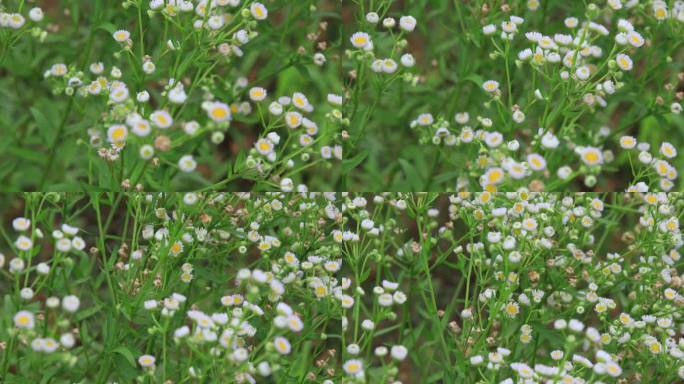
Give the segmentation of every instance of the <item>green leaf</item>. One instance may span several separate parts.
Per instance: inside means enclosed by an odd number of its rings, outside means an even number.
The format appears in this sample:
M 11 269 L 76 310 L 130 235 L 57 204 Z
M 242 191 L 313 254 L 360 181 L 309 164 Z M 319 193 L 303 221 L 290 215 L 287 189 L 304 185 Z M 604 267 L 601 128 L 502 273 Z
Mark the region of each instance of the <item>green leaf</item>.
M 354 169 L 366 159 L 369 154 L 369 150 L 363 150 L 355 156 L 349 159 L 343 160 L 342 165 L 342 173 L 348 173 Z
M 58 367 L 53 367 L 47 370 L 41 372 L 42 378 L 40 382 L 41 384 L 45 384 L 50 383 L 52 378 L 60 371 L 61 367 L 57 366 Z
M 416 167 L 404 159 L 397 159 L 408 181 L 412 191 L 420 191 L 424 183 L 423 178 L 420 174 Z
M 100 29 L 105 31 L 109 33 L 109 34 L 113 34 L 117 29 L 117 27 L 113 24 L 109 22 L 105 22 L 98 26 L 97 29 L 100 30 Z
M 37 126 L 39 135 L 49 144 L 54 143 L 53 135 L 56 130 L 56 128 L 46 116 L 43 112 L 35 107 L 31 107 L 30 110 L 31 113 Z
M 44 166 L 47 160 L 44 152 L 37 151 L 29 149 L 17 147 L 10 147 L 7 151 L 18 158 L 26 161 L 36 163 L 39 165 Z
M 135 367 L 136 363 L 135 360 L 136 360 L 132 351 L 127 347 L 122 345 L 117 347 L 113 349 L 112 353 L 117 353 L 121 355 L 129 362 L 131 366 Z
M 478 88 L 481 87 L 484 82 L 483 78 L 479 75 L 475 74 L 471 74 L 462 79 L 465 81 L 469 81 L 476 85 Z
M 96 305 L 98 306 L 93 306 L 79 312 L 76 316 L 76 321 L 81 321 L 96 314 L 99 310 L 100 311 L 103 306 L 101 305 Z

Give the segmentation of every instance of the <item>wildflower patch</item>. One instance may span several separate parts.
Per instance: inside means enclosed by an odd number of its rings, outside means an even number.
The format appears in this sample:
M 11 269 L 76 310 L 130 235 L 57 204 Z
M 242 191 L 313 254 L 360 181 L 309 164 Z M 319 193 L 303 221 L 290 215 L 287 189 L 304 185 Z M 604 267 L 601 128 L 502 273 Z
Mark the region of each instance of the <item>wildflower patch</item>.
M 0 147 L 3 163 L 0 179 L 5 190 L 226 190 L 491 191 L 533 190 L 664 191 L 678 190 L 684 127 L 682 115 L 684 3 L 680 0 L 559 1 L 518 0 L 505 2 L 474 1 L 308 0 L 126 0 L 113 7 L 101 0 L 76 0 L 44 7 L 22 0 L 9 0 L 0 5 L 0 126 L 5 134 Z
M 652 376 L 669 383 L 684 380 L 682 231 L 680 226 L 684 197 L 676 193 L 618 193 L 602 196 L 591 194 L 461 192 L 456 194 L 420 193 L 301 193 L 33 194 L 5 196 L 0 207 L 2 241 L 0 248 L 0 377 L 7 382 L 139 382 L 332 383 L 575 382 L 649 382 Z

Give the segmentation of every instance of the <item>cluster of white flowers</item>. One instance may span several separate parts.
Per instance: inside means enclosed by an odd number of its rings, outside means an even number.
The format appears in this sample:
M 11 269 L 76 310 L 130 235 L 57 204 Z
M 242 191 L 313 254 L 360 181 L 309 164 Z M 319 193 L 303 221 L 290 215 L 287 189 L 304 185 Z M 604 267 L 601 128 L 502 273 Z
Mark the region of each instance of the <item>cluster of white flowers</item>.
M 159 17 L 179 32 L 192 35 L 201 43 L 194 56 L 205 55 L 205 60 L 215 63 L 189 81 L 187 72 L 191 70 L 190 56 L 179 66 L 181 51 L 186 49 L 187 39 L 179 41 L 170 39 L 153 55 L 147 54 L 150 49 L 144 46 L 146 36 L 143 29 L 117 29 L 110 34 L 120 49 L 114 56 L 130 67 L 113 65 L 108 68 L 100 61 L 90 64 L 89 71 L 63 63 L 55 63 L 43 74 L 53 86 L 54 93 L 62 93 L 76 98 L 102 100 L 107 109 L 95 126 L 87 130 L 90 144 L 105 161 L 123 163 L 122 154 L 130 147 L 139 158 L 150 165 L 143 170 L 148 174 L 155 168 L 175 164 L 182 173 L 193 173 L 202 160 L 195 153 L 181 152 L 198 137 L 207 136 L 213 145 L 221 145 L 231 133 L 231 127 L 236 119 L 241 123 L 261 123 L 262 127 L 253 145 L 246 144 L 240 168 L 251 177 L 281 179 L 286 174 L 309 168 L 309 164 L 343 159 L 341 140 L 335 126 L 343 122 L 341 111 L 334 109 L 325 115 L 333 124 L 320 125 L 312 115 L 315 106 L 302 91 L 279 97 L 268 105 L 269 116 L 261 105 L 268 97 L 268 89 L 260 86 L 248 87 L 248 77 L 233 72 L 226 78 L 218 74 L 221 67 L 234 68 L 252 41 L 259 37 L 260 24 L 269 18 L 267 6 L 259 2 L 223 1 L 170 1 L 152 0 L 146 13 L 152 23 L 158 23 Z M 312 59 L 319 67 L 326 62 L 325 51 L 329 49 L 327 42 L 319 41 Z M 143 177 L 126 172 L 121 183 L 125 189 L 133 183 L 138 190 L 143 189 Z M 322 40 L 327 25 L 321 22 L 318 32 L 306 37 L 312 41 Z M 192 111 L 196 115 L 206 115 L 206 119 L 184 119 L 184 110 Z M 284 143 L 298 143 L 292 147 L 282 145 L 281 138 L 284 134 Z M 202 100 L 198 107 L 195 95 L 201 92 Z M 165 85 L 159 90 L 149 80 Z M 334 97 L 331 102 L 335 106 L 341 102 Z M 211 178 L 211 172 L 204 172 L 202 176 Z M 193 31 L 184 29 L 187 24 Z
M 592 194 L 547 194 L 522 191 L 514 193 L 464 192 L 451 196 L 425 193 L 415 194 L 348 195 L 340 210 L 348 222 L 347 230 L 338 232 L 350 274 L 342 279 L 348 293 L 342 295 L 343 368 L 350 382 L 370 382 L 369 371 L 396 383 L 418 377 L 418 372 L 441 372 L 446 377 L 460 365 L 448 364 L 452 355 L 467 361 L 458 381 L 491 380 L 504 383 L 553 381 L 582 382 L 639 379 L 643 369 L 653 369 L 656 364 L 676 368 L 663 371 L 671 380 L 684 379 L 684 340 L 681 336 L 681 309 L 684 305 L 681 284 L 684 278 L 679 250 L 684 244 L 679 222 L 683 200 L 679 193 L 615 193 L 606 201 Z M 403 373 L 385 358 L 389 350 L 393 361 L 402 361 L 408 354 L 414 361 L 415 375 Z M 410 342 L 413 348 L 387 344 L 393 335 Z M 607 238 L 627 247 L 604 253 Z M 397 332 L 391 323 L 398 320 L 415 324 Z M 438 355 L 432 363 L 420 355 L 422 348 Z M 419 291 L 408 300 L 401 287 Z M 365 298 L 366 284 L 372 284 L 373 298 Z M 620 227 L 606 226 L 605 220 L 618 220 Z M 478 277 L 475 283 L 458 282 L 471 279 L 465 273 Z M 392 275 L 401 277 L 393 282 L 384 278 Z M 439 213 L 448 204 L 448 216 Z
M 45 316 L 58 316 L 60 307 L 67 315 L 77 312 L 81 306 L 81 301 L 78 296 L 70 294 L 63 297 L 51 296 L 44 298 L 44 309 L 38 311 L 38 317 L 36 307 L 30 303 L 36 299 L 36 293 L 44 294 L 40 289 L 46 282 L 68 265 L 71 264 L 71 260 L 58 256 L 50 260 L 38 262 L 35 257 L 42 247 L 37 244 L 44 238 L 43 233 L 34 220 L 24 217 L 17 217 L 12 220 L 12 228 L 20 234 L 13 245 L 18 256 L 9 261 L 9 270 L 19 287 L 25 282 L 29 282 L 30 273 L 34 271 L 38 274 L 33 283 L 20 289 L 17 294 L 30 309 L 18 310 L 13 316 L 14 329 L 10 330 L 10 335 L 16 336 L 32 347 L 35 352 L 53 353 L 59 350 L 68 350 L 75 346 L 76 339 L 73 333 L 68 330 L 69 320 L 64 319 L 60 325 L 56 327 L 49 324 L 45 321 Z M 63 223 L 60 230 L 54 230 L 52 234 L 55 241 L 54 249 L 58 252 L 66 253 L 82 251 L 85 247 L 85 241 L 77 235 L 80 229 Z M 5 265 L 5 255 L 0 253 L 0 269 Z M 42 329 L 49 330 L 45 333 Z
M 599 7 L 591 3 L 587 8 L 587 19 L 583 21 L 573 16 L 562 21 L 567 32 L 548 34 L 534 30 L 524 17 L 510 15 L 498 24 L 487 24 L 482 29 L 483 36 L 493 48 L 490 59 L 502 60 L 506 70 L 504 78 L 484 80 L 480 85 L 489 98 L 480 112 L 464 111 L 456 114 L 453 123 L 448 116 L 421 113 L 409 125 L 420 134 L 421 142 L 454 147 L 470 144 L 477 159 L 467 162 L 456 185 L 460 189 L 470 189 L 472 179 L 464 174 L 476 175 L 479 186 L 485 190 L 513 190 L 520 186 L 543 191 L 546 179 L 555 186 L 566 184 L 581 176 L 586 187 L 593 188 L 600 182 L 601 173 L 612 167 L 620 153 L 610 148 L 616 144 L 610 139 L 614 134 L 609 124 L 591 132 L 578 125 L 570 127 L 555 118 L 564 113 L 559 110 L 572 105 L 578 106 L 575 122 L 583 115 L 597 116 L 600 110 L 609 108 L 610 96 L 617 95 L 630 82 L 636 82 L 631 72 L 638 70 L 634 57 L 646 55 L 655 38 L 649 30 L 648 37 L 632 23 L 638 22 L 646 30 L 648 23 L 633 15 L 635 4 L 628 7 L 630 14 L 613 15 L 616 27 L 611 28 L 598 21 Z M 639 143 L 639 161 L 652 167 L 633 171 L 633 182 L 643 182 L 652 190 L 670 191 L 675 184 L 678 173 L 671 163 L 677 152 L 673 144 L 666 142 L 657 143 L 661 150 L 658 156 L 648 153 L 651 143 Z M 658 97 L 657 104 L 664 104 L 667 97 L 671 100 L 669 110 L 663 109 L 662 115 L 681 113 L 681 95 L 672 84 L 665 87 L 669 94 Z M 528 96 L 519 91 L 520 77 L 535 76 Z M 627 135 L 620 142 L 622 148 L 635 148 L 637 140 Z M 537 117 L 546 127 L 529 126 Z M 447 160 L 454 151 L 447 147 L 444 152 Z M 618 1 L 608 5 L 614 9 L 620 9 Z M 514 55 L 513 50 L 521 43 L 524 47 Z M 681 0 L 675 8 L 683 8 Z M 359 42 L 368 38 L 363 34 Z M 572 157 L 580 160 L 573 164 Z M 518 133 L 524 128 L 524 136 Z
M 25 26 L 26 22 L 26 18 L 20 13 L 12 13 L 0 12 L 0 28 L 8 28 L 18 30 Z M 34 7 L 29 10 L 27 15 L 30 21 L 37 23 L 42 21 L 44 17 L 44 13 L 42 9 L 38 7 Z M 47 32 L 43 31 L 39 31 L 38 33 L 41 40 L 45 38 Z
M 376 57 L 376 50 L 371 37 L 368 32 L 356 32 L 349 38 L 353 47 L 359 50 L 357 60 L 369 60 L 371 70 L 377 73 L 394 74 L 398 69 L 398 65 L 394 55 L 397 55 L 407 47 L 407 41 L 402 38 L 404 33 L 410 33 L 416 28 L 417 20 L 412 16 L 408 15 L 399 17 L 399 28 L 401 33 L 394 37 L 394 45 L 391 57 L 381 58 Z M 415 59 L 413 55 L 409 53 L 403 53 L 399 59 L 399 61 L 404 68 L 412 68 L 415 64 Z M 391 17 L 386 17 L 382 22 L 382 26 L 386 33 L 391 34 L 396 25 L 396 20 Z M 379 21 L 379 16 L 376 12 L 371 12 L 366 15 L 366 19 L 369 29 L 374 27 Z M 355 54 L 353 51 L 348 51 L 348 56 L 351 57 Z M 409 76 L 408 81 L 412 81 Z

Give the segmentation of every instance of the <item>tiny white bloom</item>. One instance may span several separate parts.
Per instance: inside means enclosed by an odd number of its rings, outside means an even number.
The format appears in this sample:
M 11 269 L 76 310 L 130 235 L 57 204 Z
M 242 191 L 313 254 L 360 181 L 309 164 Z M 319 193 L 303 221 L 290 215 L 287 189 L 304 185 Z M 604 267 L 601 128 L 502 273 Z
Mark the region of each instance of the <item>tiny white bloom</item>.
M 615 59 L 618 66 L 621 70 L 626 71 L 631 71 L 633 67 L 633 63 L 631 59 L 628 55 L 624 54 L 618 54 Z
M 291 346 L 288 340 L 281 336 L 277 336 L 274 340 L 273 344 L 278 352 L 279 353 L 284 355 L 289 354 L 291 350 Z
M 150 355 L 143 355 L 138 358 L 138 363 L 144 368 L 151 368 L 155 366 L 155 364 L 156 360 L 154 356 Z
M 23 310 L 16 313 L 13 320 L 14 320 L 15 327 L 25 329 L 33 329 L 35 325 L 35 320 L 34 316 L 30 311 Z
M 118 42 L 123 42 L 127 41 L 130 37 L 130 33 L 126 30 L 117 30 L 112 35 L 114 39 Z
M 197 166 L 197 162 L 194 159 L 192 155 L 184 155 L 179 159 L 178 164 L 180 170 L 187 173 L 191 172 L 195 170 Z
M 409 15 L 410 16 L 404 16 L 400 17 L 399 24 L 401 29 L 405 31 L 410 32 L 414 30 L 416 26 L 417 21 L 414 17 Z
M 79 309 L 80 303 L 80 299 L 74 295 L 68 295 L 63 298 L 62 302 L 62 306 L 66 311 L 71 312 L 75 312 Z
M 258 2 L 254 2 L 250 7 L 250 11 L 253 17 L 257 20 L 265 20 L 268 16 L 268 11 L 266 7 L 262 4 Z
M 370 37 L 367 33 L 363 32 L 357 32 L 352 35 L 351 40 L 352 45 L 356 48 L 365 48 L 369 45 L 371 41 Z

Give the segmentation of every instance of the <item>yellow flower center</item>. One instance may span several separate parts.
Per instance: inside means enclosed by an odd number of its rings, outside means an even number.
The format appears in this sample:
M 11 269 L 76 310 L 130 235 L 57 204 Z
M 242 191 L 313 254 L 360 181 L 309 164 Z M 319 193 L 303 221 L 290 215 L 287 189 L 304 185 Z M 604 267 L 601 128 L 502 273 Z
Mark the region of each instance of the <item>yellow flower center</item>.
M 597 162 L 599 158 L 597 153 L 592 151 L 590 151 L 586 153 L 584 157 L 586 161 L 590 163 Z
M 216 119 L 222 119 L 226 117 L 227 115 L 227 113 L 225 109 L 220 107 L 217 107 L 212 110 L 212 116 Z
M 264 141 L 259 144 L 259 149 L 261 149 L 263 151 L 269 151 L 270 149 L 270 144 Z
M 493 170 L 489 175 L 489 179 L 490 183 L 495 183 L 499 181 L 500 181 L 503 176 L 502 172 L 499 170 Z
M 125 132 L 124 129 L 119 127 L 114 130 L 112 134 L 112 138 L 114 141 L 118 141 L 122 140 L 125 136 Z
M 179 253 L 181 251 L 181 247 L 179 243 L 174 243 L 171 248 L 171 251 L 174 253 Z
M 658 170 L 659 174 L 663 175 L 667 173 L 668 170 L 666 165 L 664 163 L 660 163 L 658 166 Z

